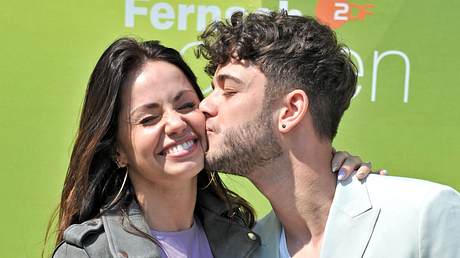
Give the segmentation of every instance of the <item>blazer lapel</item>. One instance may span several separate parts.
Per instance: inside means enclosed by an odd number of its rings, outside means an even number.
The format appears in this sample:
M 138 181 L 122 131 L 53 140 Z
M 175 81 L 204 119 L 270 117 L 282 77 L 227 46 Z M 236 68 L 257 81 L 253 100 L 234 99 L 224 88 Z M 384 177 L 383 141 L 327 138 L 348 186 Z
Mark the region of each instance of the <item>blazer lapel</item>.
M 380 212 L 379 208 L 372 207 L 365 184 L 360 182 L 357 178 L 353 176 L 345 181 L 337 184 L 336 190 L 326 225 L 324 240 L 321 252 L 321 258 L 349 257 L 351 258 L 362 257 L 365 251 L 372 234 Z

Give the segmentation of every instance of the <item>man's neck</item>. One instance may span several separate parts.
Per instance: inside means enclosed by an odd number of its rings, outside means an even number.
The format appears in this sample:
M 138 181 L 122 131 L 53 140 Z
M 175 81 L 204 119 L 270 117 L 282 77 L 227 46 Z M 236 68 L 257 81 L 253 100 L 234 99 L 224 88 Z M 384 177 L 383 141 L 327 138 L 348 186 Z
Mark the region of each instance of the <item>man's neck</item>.
M 331 150 L 326 145 L 311 152 L 307 152 L 307 155 L 296 155 L 299 153 L 287 153 L 271 165 L 255 171 L 249 176 L 250 179 L 269 200 L 285 231 L 288 248 L 291 255 L 297 254 L 298 255 L 312 257 L 319 257 L 324 231 L 329 211 L 335 191 L 336 181 L 336 177 L 331 171 Z

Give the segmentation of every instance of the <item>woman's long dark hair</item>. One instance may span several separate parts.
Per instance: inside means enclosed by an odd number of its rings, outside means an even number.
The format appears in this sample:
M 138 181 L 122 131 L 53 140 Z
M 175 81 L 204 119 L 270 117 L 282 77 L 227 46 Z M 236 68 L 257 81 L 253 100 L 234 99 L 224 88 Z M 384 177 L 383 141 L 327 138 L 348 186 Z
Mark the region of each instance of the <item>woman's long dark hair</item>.
M 57 212 L 58 219 L 56 244 L 62 241 L 64 230 L 72 224 L 80 223 L 99 216 L 116 195 L 122 184 L 124 173 L 120 173 L 114 160 L 118 117 L 120 110 L 120 93 L 130 76 L 138 70 L 148 61 L 164 61 L 172 64 L 179 68 L 186 76 L 201 100 L 203 96 L 192 71 L 176 50 L 163 46 L 157 41 L 141 41 L 131 38 L 120 38 L 111 44 L 98 61 L 90 77 L 85 97 L 76 140 L 72 152 L 59 206 Z M 198 186 L 204 185 L 230 207 L 238 207 L 237 211 L 245 224 L 251 227 L 254 223 L 254 212 L 250 204 L 226 187 L 217 174 L 210 178 L 208 171 L 202 170 L 198 176 Z M 132 187 L 130 181 L 128 180 L 120 199 L 125 200 L 132 196 Z

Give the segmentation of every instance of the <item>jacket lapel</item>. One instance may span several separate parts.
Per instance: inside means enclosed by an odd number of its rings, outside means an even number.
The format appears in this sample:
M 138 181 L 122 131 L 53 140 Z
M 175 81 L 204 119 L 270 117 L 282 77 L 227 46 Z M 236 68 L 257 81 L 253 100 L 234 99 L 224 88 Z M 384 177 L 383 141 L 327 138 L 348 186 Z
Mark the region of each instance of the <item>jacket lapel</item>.
M 372 207 L 365 184 L 361 182 L 353 176 L 345 181 L 338 183 L 326 225 L 324 240 L 321 252 L 321 258 L 350 257 L 362 257 L 365 251 L 372 234 L 380 212 L 379 208 Z

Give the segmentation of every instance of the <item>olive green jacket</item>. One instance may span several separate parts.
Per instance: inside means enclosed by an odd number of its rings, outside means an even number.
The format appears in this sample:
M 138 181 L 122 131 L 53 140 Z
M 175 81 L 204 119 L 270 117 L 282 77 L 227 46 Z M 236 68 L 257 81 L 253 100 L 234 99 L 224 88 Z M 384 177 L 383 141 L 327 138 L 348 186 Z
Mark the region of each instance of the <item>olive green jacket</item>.
M 125 257 L 160 258 L 160 249 L 153 238 L 143 236 L 138 233 L 121 214 L 118 208 L 104 213 L 101 217 L 90 220 L 80 224 L 75 224 L 66 229 L 63 236 L 64 240 L 54 251 L 53 258 L 70 257 L 74 258 L 103 257 Z M 214 257 L 219 258 L 253 257 L 253 253 L 260 247 L 260 238 L 241 222 L 238 216 L 227 217 L 228 209 L 222 201 L 208 191 L 203 191 L 198 194 L 197 216 L 201 221 L 211 248 Z M 129 207 L 127 217 L 133 226 L 148 235 L 150 230 L 137 203 L 133 202 Z

